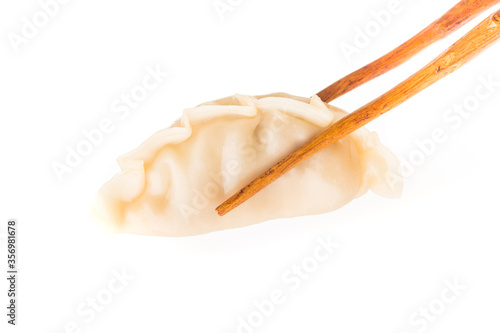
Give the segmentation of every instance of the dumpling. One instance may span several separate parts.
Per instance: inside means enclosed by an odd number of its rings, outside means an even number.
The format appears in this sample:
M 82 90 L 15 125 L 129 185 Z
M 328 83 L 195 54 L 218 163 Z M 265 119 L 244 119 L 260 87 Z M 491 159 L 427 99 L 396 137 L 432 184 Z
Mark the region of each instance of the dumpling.
M 362 128 L 305 161 L 239 207 L 221 218 L 214 210 L 217 206 L 253 179 L 327 127 L 347 114 L 343 111 L 324 103 L 317 97 L 303 98 L 281 93 L 262 96 L 236 95 L 204 104 L 184 111 L 183 116 L 169 128 L 159 131 L 134 150 L 118 158 L 121 171 L 100 189 L 95 206 L 95 216 L 114 232 L 167 236 L 186 236 L 245 226 L 272 219 L 324 213 L 337 209 L 370 190 L 382 196 L 393 198 L 398 197 L 402 190 L 401 182 L 391 182 L 388 175 L 398 175 L 400 168 L 397 158 L 379 142 L 377 134 Z

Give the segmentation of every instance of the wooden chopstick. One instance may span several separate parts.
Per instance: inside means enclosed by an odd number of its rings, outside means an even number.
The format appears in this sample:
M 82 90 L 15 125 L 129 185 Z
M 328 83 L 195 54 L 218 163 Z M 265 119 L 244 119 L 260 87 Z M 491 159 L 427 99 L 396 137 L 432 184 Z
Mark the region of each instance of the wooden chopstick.
M 454 44 L 447 50 L 426 66 L 410 77 L 386 93 L 352 113 L 346 116 L 318 135 L 296 151 L 289 155 L 215 209 L 221 217 L 250 198 L 271 183 L 306 159 L 394 108 L 442 78 L 450 74 L 481 53 L 500 38 L 500 10 L 490 16 Z
M 433 43 L 446 37 L 486 10 L 499 3 L 500 0 L 462 0 L 440 18 L 400 46 L 380 58 L 348 75 L 329 86 L 317 94 L 324 102 L 328 103 L 367 82 L 397 67 L 405 62 Z

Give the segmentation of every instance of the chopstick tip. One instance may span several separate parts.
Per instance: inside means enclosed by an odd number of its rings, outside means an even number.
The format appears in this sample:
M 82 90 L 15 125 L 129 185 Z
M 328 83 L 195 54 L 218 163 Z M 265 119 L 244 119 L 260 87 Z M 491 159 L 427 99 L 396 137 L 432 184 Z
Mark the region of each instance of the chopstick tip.
M 223 216 L 231 210 L 225 207 L 225 203 L 224 203 L 220 205 L 214 210 L 216 211 L 218 215 L 222 217 Z

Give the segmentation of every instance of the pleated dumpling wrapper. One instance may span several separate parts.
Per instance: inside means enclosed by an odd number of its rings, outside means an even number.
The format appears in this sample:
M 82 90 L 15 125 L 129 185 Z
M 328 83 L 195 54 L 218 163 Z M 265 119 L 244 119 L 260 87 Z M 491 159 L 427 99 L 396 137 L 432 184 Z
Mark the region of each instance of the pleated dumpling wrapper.
M 394 198 L 401 196 L 402 183 L 392 181 L 400 172 L 400 166 L 396 157 L 380 143 L 378 135 L 365 129 L 360 129 L 303 162 L 233 211 L 222 217 L 214 211 L 217 206 L 256 177 L 345 115 L 344 111 L 324 103 L 317 97 L 303 98 L 281 93 L 262 96 L 237 95 L 204 104 L 184 111 L 183 116 L 169 128 L 159 131 L 134 150 L 118 158 L 121 171 L 100 189 L 94 210 L 95 216 L 114 232 L 164 236 L 187 236 L 250 225 L 267 220 L 323 213 L 337 209 L 370 190 L 385 197 Z

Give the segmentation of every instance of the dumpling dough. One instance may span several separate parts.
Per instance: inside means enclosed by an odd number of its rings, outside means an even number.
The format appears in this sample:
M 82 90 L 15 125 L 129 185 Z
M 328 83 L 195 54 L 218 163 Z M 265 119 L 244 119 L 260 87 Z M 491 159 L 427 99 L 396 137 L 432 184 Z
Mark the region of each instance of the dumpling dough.
M 324 213 L 337 209 L 370 190 L 380 195 L 392 198 L 400 196 L 402 189 L 401 182 L 391 182 L 387 175 L 398 175 L 400 167 L 397 158 L 379 142 L 377 134 L 364 129 L 359 130 L 303 162 L 245 203 L 223 217 L 217 215 L 215 208 L 242 187 L 334 122 L 346 115 L 344 111 L 324 103 L 317 97 L 303 98 L 281 93 L 262 96 L 237 95 L 204 104 L 184 111 L 183 116 L 169 128 L 159 131 L 134 150 L 118 158 L 118 163 L 122 171 L 105 184 L 99 192 L 95 208 L 96 217 L 107 225 L 111 231 L 149 235 L 170 236 L 186 236 L 245 226 L 272 219 Z

